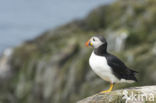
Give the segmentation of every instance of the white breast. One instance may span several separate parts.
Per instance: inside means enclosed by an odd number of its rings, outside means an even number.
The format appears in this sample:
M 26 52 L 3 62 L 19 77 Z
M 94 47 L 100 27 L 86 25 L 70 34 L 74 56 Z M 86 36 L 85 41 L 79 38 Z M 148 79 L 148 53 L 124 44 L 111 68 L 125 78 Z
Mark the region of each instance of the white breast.
M 104 56 L 100 56 L 96 55 L 93 51 L 90 57 L 89 62 L 89 63 L 93 71 L 99 76 L 106 81 L 108 81 L 112 83 L 119 82 L 118 78 L 116 78 L 113 74 L 111 70 L 111 68 L 107 63 L 107 61 L 105 57 Z

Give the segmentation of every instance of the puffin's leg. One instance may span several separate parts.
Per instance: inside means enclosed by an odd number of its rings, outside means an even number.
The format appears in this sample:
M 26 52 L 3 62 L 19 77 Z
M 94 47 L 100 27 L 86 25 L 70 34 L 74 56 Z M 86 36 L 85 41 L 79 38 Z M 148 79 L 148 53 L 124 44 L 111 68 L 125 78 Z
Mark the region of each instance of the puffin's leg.
M 114 84 L 112 83 L 111 82 L 110 87 L 108 90 L 102 91 L 99 93 L 106 93 L 112 91 Z

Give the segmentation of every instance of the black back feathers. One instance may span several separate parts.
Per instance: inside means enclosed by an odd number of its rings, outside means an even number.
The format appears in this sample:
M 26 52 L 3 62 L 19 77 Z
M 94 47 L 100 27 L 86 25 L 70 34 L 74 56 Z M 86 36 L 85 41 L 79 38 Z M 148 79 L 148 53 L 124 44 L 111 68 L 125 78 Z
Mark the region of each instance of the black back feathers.
M 138 80 L 136 78 L 135 75 L 137 72 L 128 68 L 123 62 L 116 57 L 110 54 L 109 54 L 105 55 L 105 56 L 107 60 L 108 65 L 112 68 L 112 71 L 115 76 L 119 79 L 133 80 L 136 81 Z

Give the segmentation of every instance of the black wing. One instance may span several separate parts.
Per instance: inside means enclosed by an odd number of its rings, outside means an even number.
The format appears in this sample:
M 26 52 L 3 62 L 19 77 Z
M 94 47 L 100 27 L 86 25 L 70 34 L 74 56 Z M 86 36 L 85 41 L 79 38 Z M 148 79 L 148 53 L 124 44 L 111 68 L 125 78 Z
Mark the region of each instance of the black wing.
M 121 79 L 132 80 L 137 81 L 136 77 L 135 76 L 135 75 L 137 72 L 128 68 L 121 60 L 114 56 L 110 54 L 109 53 L 106 57 L 108 62 L 108 64 L 112 69 L 113 73 L 117 78 Z

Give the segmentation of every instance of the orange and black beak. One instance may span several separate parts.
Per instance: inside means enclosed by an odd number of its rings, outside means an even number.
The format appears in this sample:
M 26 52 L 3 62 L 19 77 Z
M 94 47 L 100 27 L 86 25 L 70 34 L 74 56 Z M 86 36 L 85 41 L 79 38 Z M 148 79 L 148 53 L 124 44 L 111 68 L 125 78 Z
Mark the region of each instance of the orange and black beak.
M 85 44 L 88 48 L 88 46 L 93 46 L 93 45 L 90 41 L 89 39 Z

